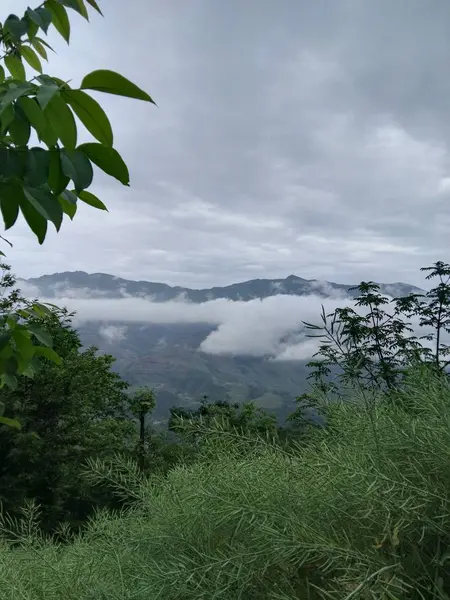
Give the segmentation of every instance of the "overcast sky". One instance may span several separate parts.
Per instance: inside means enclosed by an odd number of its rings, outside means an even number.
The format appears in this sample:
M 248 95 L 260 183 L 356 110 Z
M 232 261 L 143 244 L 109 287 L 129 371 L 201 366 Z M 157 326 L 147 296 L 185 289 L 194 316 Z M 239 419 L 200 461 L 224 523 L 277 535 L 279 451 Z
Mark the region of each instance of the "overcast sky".
M 99 173 L 92 188 L 108 206 L 108 215 L 82 205 L 74 221 L 64 223 L 59 235 L 51 231 L 42 248 L 21 221 L 7 234 L 14 247 L 7 255 L 17 274 L 26 277 L 66 270 L 102 271 L 125 277 L 201 287 L 260 277 L 283 277 L 289 274 L 348 283 L 368 279 L 422 283 L 419 267 L 447 257 L 450 235 L 450 9 L 448 0 L 171 0 L 103 0 L 104 19 L 93 14 L 90 25 L 73 13 L 73 36 L 70 48 L 51 35 L 58 55 L 52 57 L 47 73 L 69 79 L 75 87 L 85 73 L 98 68 L 115 69 L 151 93 L 159 107 L 136 101 L 98 94 L 112 121 L 116 146 L 130 167 L 132 187 L 126 188 Z M 26 8 L 29 0 L 2 0 L 2 14 Z

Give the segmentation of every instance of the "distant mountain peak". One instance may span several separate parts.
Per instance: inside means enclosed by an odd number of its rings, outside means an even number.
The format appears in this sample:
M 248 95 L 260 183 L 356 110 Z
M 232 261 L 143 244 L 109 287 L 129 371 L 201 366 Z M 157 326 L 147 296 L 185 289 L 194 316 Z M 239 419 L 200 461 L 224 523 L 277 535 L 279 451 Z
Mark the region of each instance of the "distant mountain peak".
M 236 301 L 247 301 L 285 294 L 301 296 L 313 294 L 326 298 L 335 295 L 345 295 L 354 296 L 358 293 L 348 291 L 352 286 L 310 279 L 304 279 L 292 273 L 284 279 L 255 279 L 224 286 L 219 286 L 202 289 L 194 289 L 154 282 L 129 280 L 105 273 L 96 273 L 90 274 L 83 271 L 74 271 L 53 274 L 25 280 L 37 287 L 40 291 L 41 297 L 52 298 L 63 297 L 66 290 L 70 292 L 72 297 L 79 290 L 85 295 L 91 290 L 93 298 L 99 296 L 112 298 L 135 297 L 147 298 L 155 302 L 162 302 L 179 299 L 181 295 L 189 302 L 200 303 L 218 299 L 226 299 Z M 392 296 L 405 295 L 411 292 L 418 292 L 418 288 L 402 283 L 380 284 L 382 293 Z
M 294 274 L 291 274 L 285 278 L 285 281 L 308 281 Z

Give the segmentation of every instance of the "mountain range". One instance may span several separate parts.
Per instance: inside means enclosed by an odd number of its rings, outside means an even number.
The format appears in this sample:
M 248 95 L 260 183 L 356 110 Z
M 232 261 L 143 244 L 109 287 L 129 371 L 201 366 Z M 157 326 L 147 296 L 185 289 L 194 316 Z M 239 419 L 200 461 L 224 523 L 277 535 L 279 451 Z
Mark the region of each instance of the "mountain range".
M 80 293 L 86 292 L 89 297 L 97 297 L 120 298 L 128 296 L 148 298 L 155 302 L 164 302 L 182 297 L 190 302 L 199 303 L 219 299 L 225 299 L 235 301 L 246 301 L 280 295 L 304 295 L 317 294 L 323 297 L 329 297 L 340 293 L 351 297 L 357 293 L 351 289 L 355 286 L 312 279 L 304 279 L 295 275 L 290 275 L 284 279 L 255 279 L 226 286 L 196 289 L 146 281 L 133 281 L 102 273 L 89 274 L 83 271 L 73 271 L 51 274 L 25 280 L 20 280 L 36 286 L 40 293 L 48 298 L 55 298 L 75 292 Z M 379 283 L 382 293 L 393 296 L 405 295 L 413 291 L 422 291 L 408 284 L 399 282 L 389 284 Z
M 307 386 L 308 360 L 272 360 L 270 353 L 259 355 L 243 352 L 221 353 L 204 351 L 204 342 L 218 330 L 218 324 L 199 320 L 179 322 L 176 317 L 170 322 L 153 322 L 123 313 L 124 317 L 111 319 L 106 308 L 101 317 L 77 320 L 76 325 L 84 345 L 95 345 L 101 351 L 114 355 L 116 359 L 115 368 L 130 384 L 132 390 L 141 385 L 148 385 L 156 389 L 157 403 L 156 417 L 163 420 L 167 417 L 169 408 L 175 405 L 196 406 L 205 395 L 212 400 L 251 401 L 283 418 L 294 408 L 294 398 L 304 392 Z M 280 296 L 314 297 L 319 315 L 321 298 L 350 298 L 357 293 L 350 285 L 306 279 L 292 275 L 282 279 L 256 279 L 221 287 L 194 289 L 146 281 L 132 281 L 106 274 L 75 271 L 53 274 L 19 281 L 19 287 L 24 287 L 29 295 L 53 301 L 57 304 L 59 299 L 71 309 L 70 299 L 101 300 L 139 299 L 156 303 L 180 302 L 195 305 L 210 303 L 215 300 L 226 301 L 235 306 Z M 392 296 L 399 296 L 423 291 L 404 283 L 380 284 L 382 293 Z M 258 321 L 247 335 L 254 336 L 269 323 Z M 291 335 L 298 335 L 299 331 L 285 332 L 283 338 L 289 340 Z

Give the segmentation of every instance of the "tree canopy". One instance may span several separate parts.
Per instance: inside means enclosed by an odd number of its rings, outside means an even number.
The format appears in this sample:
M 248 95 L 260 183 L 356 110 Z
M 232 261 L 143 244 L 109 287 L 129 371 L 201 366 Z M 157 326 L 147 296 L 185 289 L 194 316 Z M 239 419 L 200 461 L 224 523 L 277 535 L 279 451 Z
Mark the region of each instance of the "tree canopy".
M 138 442 L 137 429 L 126 413 L 128 402 L 127 385 L 111 368 L 115 359 L 111 356 L 98 354 L 95 348 L 81 349 L 81 343 L 77 333 L 71 326 L 68 312 L 55 310 L 51 317 L 43 318 L 43 325 L 53 338 L 55 350 L 60 357 L 60 365 L 45 360 L 34 378 L 19 377 L 16 389 L 4 389 L 2 396 L 4 416 L 20 420 L 21 430 L 3 427 L 0 437 L 0 497 L 2 509 L 15 516 L 27 500 L 32 500 L 41 506 L 41 523 L 45 530 L 52 531 L 64 521 L 75 527 L 85 521 L 100 499 L 103 506 L 108 504 L 104 497 L 89 489 L 82 477 L 83 464 L 90 458 L 107 458 L 117 452 L 132 454 Z

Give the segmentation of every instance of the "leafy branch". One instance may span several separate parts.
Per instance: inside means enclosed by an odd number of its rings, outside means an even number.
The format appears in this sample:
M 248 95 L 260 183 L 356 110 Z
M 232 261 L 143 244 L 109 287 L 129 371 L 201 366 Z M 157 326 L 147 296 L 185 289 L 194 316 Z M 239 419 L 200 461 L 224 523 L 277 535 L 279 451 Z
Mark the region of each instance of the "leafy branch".
M 100 210 L 107 210 L 106 205 L 89 189 L 94 179 L 94 165 L 124 185 L 130 186 L 128 167 L 115 147 L 112 127 L 107 115 L 99 103 L 87 91 L 94 91 L 127 97 L 155 104 L 150 95 L 122 75 L 111 70 L 96 70 L 86 75 L 78 87 L 72 87 L 69 82 L 45 73 L 42 61 L 48 61 L 47 50 L 53 50 L 40 34 L 46 36 L 52 26 L 69 44 L 71 33 L 70 12 L 76 12 L 89 21 L 88 6 L 102 15 L 96 0 L 46 0 L 33 9 L 29 7 L 21 17 L 11 13 L 0 26 L 0 45 L 5 49 L 0 59 L 0 209 L 6 231 L 14 226 L 20 213 L 41 245 L 45 239 L 50 221 L 58 232 L 65 217 L 73 220 L 80 202 Z M 41 335 L 42 348 L 38 351 L 31 342 L 37 335 L 28 325 L 30 319 L 44 316 L 46 308 L 35 303 L 16 312 L 0 315 L 0 385 L 14 385 L 16 375 L 32 375 L 31 359 L 41 355 L 52 360 L 57 360 L 48 337 Z M 94 141 L 78 144 L 78 128 L 80 122 L 91 135 Z M 36 73 L 28 80 L 25 65 Z

